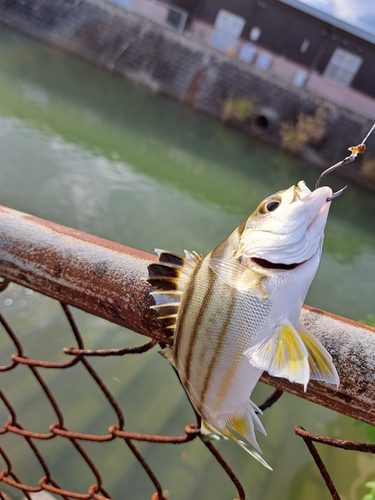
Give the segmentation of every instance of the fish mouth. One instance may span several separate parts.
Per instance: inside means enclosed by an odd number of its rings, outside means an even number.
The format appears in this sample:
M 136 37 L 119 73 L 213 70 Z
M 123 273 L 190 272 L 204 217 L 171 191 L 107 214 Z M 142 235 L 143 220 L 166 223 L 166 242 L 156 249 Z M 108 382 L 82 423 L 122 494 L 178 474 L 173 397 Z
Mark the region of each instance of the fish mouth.
M 266 269 L 283 270 L 290 270 L 294 269 L 305 262 L 289 264 L 277 263 L 273 263 L 265 259 L 254 257 L 251 260 L 251 261 L 261 267 L 262 267 Z

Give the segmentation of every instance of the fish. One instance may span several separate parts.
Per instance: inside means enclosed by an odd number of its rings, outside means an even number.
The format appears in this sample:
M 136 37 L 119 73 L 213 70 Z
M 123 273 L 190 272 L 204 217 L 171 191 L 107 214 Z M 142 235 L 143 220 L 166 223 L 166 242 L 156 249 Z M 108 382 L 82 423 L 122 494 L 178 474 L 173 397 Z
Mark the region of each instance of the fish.
M 305 391 L 311 378 L 339 387 L 339 377 L 331 356 L 322 344 L 300 323 L 300 314 L 308 290 L 318 268 L 321 256 L 325 227 L 332 199 L 342 192 L 333 195 L 331 188 L 324 186 L 311 191 L 302 180 L 298 184 L 267 197 L 248 218 L 221 243 L 205 257 L 195 252 L 185 251 L 185 256 L 156 248 L 160 262 L 149 264 L 147 281 L 154 287 L 152 293 L 156 303 L 151 308 L 157 311 L 159 321 L 166 334 L 166 345 L 160 352 L 174 367 L 195 410 L 201 418 L 201 433 L 205 436 L 229 438 L 237 443 L 267 468 L 272 469 L 263 458 L 254 431 L 267 434 L 260 419 L 261 410 L 249 399 L 264 370 L 274 377 L 282 377 L 292 382 L 302 384 Z

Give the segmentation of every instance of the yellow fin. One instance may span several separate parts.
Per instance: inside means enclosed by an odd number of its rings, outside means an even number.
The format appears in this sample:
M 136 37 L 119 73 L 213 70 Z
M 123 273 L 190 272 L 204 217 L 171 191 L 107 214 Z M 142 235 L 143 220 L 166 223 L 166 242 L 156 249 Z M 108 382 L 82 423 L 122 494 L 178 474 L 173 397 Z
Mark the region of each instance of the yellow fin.
M 252 456 L 265 467 L 270 470 L 273 471 L 272 467 L 266 462 L 256 450 L 251 449 L 249 445 L 241 440 L 236 438 L 235 436 L 231 436 L 231 439 L 236 442 L 239 446 Z
M 255 440 L 257 449 L 251 444 L 245 442 L 239 439 L 234 435 L 227 428 L 220 430 L 215 426 L 205 420 L 202 419 L 201 426 L 201 434 L 203 435 L 203 439 L 207 440 L 212 439 L 218 439 L 222 438 L 226 439 L 230 439 L 236 443 L 265 467 L 270 470 L 273 470 L 260 454 L 260 450 L 258 445 Z M 243 417 L 230 417 L 226 422 L 228 426 L 240 434 L 244 431 L 248 432 L 248 424 L 245 416 Z M 264 427 L 260 424 L 262 428 Z M 265 434 L 264 428 L 263 430 Z
M 309 355 L 308 359 L 310 370 L 310 379 L 320 380 L 334 385 L 339 386 L 339 377 L 335 367 L 332 362 L 332 357 L 316 338 L 307 330 L 301 325 L 298 329 L 301 338 L 305 345 Z
M 261 432 L 266 436 L 266 432 L 256 412 L 262 413 L 249 399 L 244 412 L 242 415 L 232 416 L 226 420 L 226 424 L 229 428 L 233 430 L 246 439 L 255 449 L 261 453 L 261 451 L 255 437 L 255 428 Z
M 289 323 L 278 327 L 270 338 L 253 346 L 243 353 L 249 360 L 253 366 L 267 371 L 271 375 L 285 378 L 292 382 L 302 383 L 305 391 L 310 377 L 310 370 L 308 358 L 308 351 L 303 342 L 297 330 Z
M 208 261 L 209 266 L 215 274 L 230 286 L 240 291 L 244 291 L 253 288 L 259 287 L 260 282 L 263 277 L 262 275 L 253 271 L 239 262 L 234 260 L 231 261 L 211 258 Z

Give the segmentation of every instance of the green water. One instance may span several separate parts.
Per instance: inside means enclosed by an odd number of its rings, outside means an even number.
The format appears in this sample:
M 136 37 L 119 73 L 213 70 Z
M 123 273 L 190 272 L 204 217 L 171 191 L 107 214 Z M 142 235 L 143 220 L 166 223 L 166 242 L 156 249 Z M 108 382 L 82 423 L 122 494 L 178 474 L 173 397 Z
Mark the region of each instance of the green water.
M 247 217 L 264 197 L 304 179 L 311 188 L 317 177 L 315 168 L 170 101 L 24 37 L 1 28 L 0 87 L 0 203 L 7 206 L 150 252 L 157 246 L 181 253 L 185 248 L 206 254 Z M 269 436 L 259 436 L 259 443 L 274 472 L 267 471 L 233 443 L 219 442 L 218 447 L 240 478 L 250 500 L 329 500 L 329 495 L 302 441 L 293 435 L 293 425 L 298 423 L 313 432 L 364 441 L 363 429 L 353 426 L 354 421 L 286 394 L 262 419 Z M 331 207 L 321 267 L 308 295 L 307 303 L 354 319 L 375 313 L 375 196 L 352 185 Z M 124 411 L 127 431 L 180 435 L 186 423 L 194 423 L 194 416 L 168 363 L 153 351 L 142 356 L 91 360 Z M 229 500 L 236 496 L 233 486 L 199 440 L 183 446 L 140 444 L 139 448 L 151 464 L 171 500 Z M 19 335 L 29 357 L 62 361 L 62 347 L 74 344 L 57 303 L 15 285 L 2 294 L 0 308 Z M 108 426 L 115 422 L 114 414 L 81 365 L 69 370 L 41 370 L 64 413 L 66 426 L 71 430 L 106 434 Z M 104 486 L 115 499 L 149 500 L 154 488 L 123 442 L 117 441 L 104 444 L 83 444 L 102 474 Z M 27 370 L 21 367 L 1 375 L 1 386 L 10 398 L 23 425 L 44 433 L 56 418 Z M 375 477 L 375 457 L 324 448 L 319 448 L 343 499 L 360 499 L 364 493 L 362 483 Z M 63 439 L 38 443 L 56 479 L 67 489 L 84 493 L 95 479 Z M 143 343 L 145 339 L 94 317 L 74 311 L 88 348 L 121 347 Z M 33 485 L 43 473 L 17 437 L 0 435 L 0 441 L 10 453 L 18 476 Z M 0 363 L 6 364 L 13 349 L 1 333 Z M 252 398 L 259 404 L 272 391 L 259 383 Z M 334 189 L 343 186 L 343 181 L 331 175 L 329 182 Z M 0 407 L 1 421 L 7 418 L 7 409 Z M 350 137 L 348 146 L 362 138 Z M 338 161 L 347 153 L 338 150 Z

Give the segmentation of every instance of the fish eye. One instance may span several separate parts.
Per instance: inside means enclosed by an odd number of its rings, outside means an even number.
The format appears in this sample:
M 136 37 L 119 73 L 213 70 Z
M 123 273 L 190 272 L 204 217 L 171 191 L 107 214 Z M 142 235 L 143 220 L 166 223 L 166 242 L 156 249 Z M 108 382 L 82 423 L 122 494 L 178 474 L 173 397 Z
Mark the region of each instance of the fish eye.
M 263 202 L 259 207 L 258 211 L 262 214 L 266 215 L 267 213 L 272 212 L 277 209 L 280 204 L 281 204 L 281 200 L 277 199 L 268 199 Z
M 265 207 L 266 209 L 266 211 L 271 212 L 275 210 L 280 204 L 280 202 L 278 201 L 271 201 L 267 203 Z
M 265 200 L 259 205 L 258 210 L 259 213 L 265 215 L 276 210 L 282 202 L 281 197 L 280 197 L 276 195 L 274 196 L 269 198 Z

